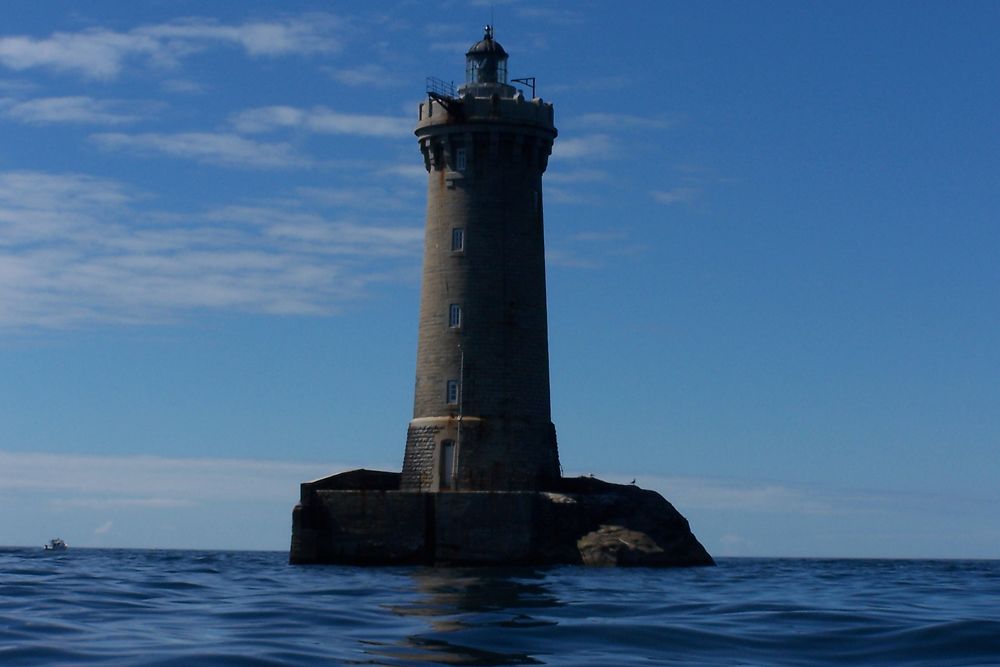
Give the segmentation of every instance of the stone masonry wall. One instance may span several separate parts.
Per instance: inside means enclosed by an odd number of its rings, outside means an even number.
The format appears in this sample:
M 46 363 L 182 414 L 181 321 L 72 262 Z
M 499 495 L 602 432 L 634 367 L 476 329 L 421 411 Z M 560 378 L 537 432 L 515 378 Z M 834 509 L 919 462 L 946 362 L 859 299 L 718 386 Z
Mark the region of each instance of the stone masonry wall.
M 444 106 L 432 101 L 422 105 L 417 133 L 428 172 L 428 198 L 414 405 L 414 423 L 431 418 L 445 422 L 464 416 L 481 420 L 476 432 L 465 433 L 458 447 L 456 481 L 460 489 L 537 489 L 539 479 L 559 477 L 558 456 L 550 412 L 542 179 L 555 134 L 550 105 L 521 98 L 464 98 L 462 111 L 451 115 Z M 411 427 L 404 462 L 403 488 L 438 490 L 435 476 L 440 465 L 427 438 Z M 450 401 L 447 393 L 449 379 L 460 383 L 460 401 Z M 451 326 L 449 316 L 453 303 L 462 309 L 461 326 Z M 463 229 L 464 243 L 460 249 L 452 249 L 454 229 Z
M 442 425 L 412 425 L 408 427 L 401 484 L 401 488 L 412 490 L 432 490 L 434 478 L 433 473 L 436 449 L 436 435 L 444 429 Z

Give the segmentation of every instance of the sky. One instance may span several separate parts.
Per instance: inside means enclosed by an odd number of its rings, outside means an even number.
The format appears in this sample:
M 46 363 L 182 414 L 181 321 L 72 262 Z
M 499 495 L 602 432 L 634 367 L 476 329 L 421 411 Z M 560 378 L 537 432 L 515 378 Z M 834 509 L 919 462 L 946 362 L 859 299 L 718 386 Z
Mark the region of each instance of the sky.
M 356 467 L 399 470 L 412 407 L 426 175 L 412 131 L 428 75 L 461 83 L 465 52 L 492 17 L 513 77 L 536 76 L 538 96 L 554 103 L 559 134 L 544 182 L 552 406 L 564 471 L 655 488 L 683 513 L 715 556 L 1000 558 L 1000 75 L 1000 4 L 993 2 L 537 2 L 119 1 L 5 0 L 0 25 L 0 545 L 39 545 L 59 535 L 73 546 L 287 550 L 298 483 Z

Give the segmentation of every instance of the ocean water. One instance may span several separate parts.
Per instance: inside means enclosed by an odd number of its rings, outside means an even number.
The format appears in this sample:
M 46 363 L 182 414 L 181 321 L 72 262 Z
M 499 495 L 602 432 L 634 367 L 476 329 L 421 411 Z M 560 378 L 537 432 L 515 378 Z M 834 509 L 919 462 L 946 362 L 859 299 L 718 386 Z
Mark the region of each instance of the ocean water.
M 723 665 L 1000 665 L 1000 561 L 720 559 L 718 567 L 674 570 L 557 568 L 527 569 L 360 568 L 333 566 L 289 566 L 284 553 L 72 549 L 63 553 L 46 553 L 40 549 L 0 549 L 0 665 Z

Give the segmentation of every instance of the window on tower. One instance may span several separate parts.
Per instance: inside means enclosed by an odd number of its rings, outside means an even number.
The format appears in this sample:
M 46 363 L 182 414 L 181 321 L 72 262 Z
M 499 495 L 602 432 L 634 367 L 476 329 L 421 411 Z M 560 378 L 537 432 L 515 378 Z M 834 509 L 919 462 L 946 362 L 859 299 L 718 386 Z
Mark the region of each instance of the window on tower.
M 449 311 L 449 328 L 460 328 L 462 325 L 462 309 L 460 304 L 451 304 Z
M 453 228 L 452 232 L 451 249 L 454 252 L 464 251 L 464 228 Z
M 447 403 L 451 405 L 457 405 L 459 397 L 459 384 L 457 380 L 447 380 L 446 399 Z
M 455 154 L 455 165 L 454 167 L 456 171 L 463 172 L 465 171 L 467 165 L 466 152 L 466 148 L 457 148 Z

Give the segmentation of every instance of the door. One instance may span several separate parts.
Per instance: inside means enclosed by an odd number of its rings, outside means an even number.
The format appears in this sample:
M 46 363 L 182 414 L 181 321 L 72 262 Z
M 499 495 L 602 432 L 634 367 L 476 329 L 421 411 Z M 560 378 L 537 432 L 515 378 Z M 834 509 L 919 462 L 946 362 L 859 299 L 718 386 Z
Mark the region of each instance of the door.
M 455 473 L 455 443 L 451 440 L 445 440 L 441 442 L 440 451 L 441 460 L 440 463 L 440 489 L 449 489 L 453 487 L 453 481 Z

